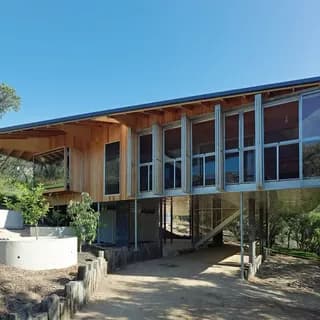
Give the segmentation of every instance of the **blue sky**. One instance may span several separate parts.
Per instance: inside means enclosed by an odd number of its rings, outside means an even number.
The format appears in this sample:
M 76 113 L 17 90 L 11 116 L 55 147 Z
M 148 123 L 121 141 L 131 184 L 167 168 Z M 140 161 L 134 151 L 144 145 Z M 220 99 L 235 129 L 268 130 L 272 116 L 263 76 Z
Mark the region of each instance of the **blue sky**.
M 269 1 L 162 0 L 128 1 L 34 0 L 11 0 L 1 2 L 0 21 L 0 81 L 15 87 L 22 99 L 21 110 L 17 113 L 9 113 L 0 120 L 0 127 L 16 124 L 129 105 L 262 84 L 320 75 L 320 30 L 319 23 L 320 1 L 316 0 L 295 1 L 291 0 Z

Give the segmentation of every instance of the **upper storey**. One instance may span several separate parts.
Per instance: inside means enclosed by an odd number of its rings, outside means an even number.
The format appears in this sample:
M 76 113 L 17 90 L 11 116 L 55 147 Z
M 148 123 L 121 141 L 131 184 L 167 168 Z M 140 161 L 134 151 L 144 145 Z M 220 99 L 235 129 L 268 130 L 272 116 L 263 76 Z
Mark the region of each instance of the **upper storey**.
M 88 191 L 96 201 L 106 201 L 124 199 L 135 197 L 150 197 L 166 195 L 195 194 L 231 191 L 243 191 L 320 186 L 320 126 L 320 96 L 317 92 L 320 88 L 320 78 L 306 79 L 161 102 L 100 112 L 7 128 L 0 129 L 0 152 L 27 159 L 35 159 L 38 168 L 37 179 L 41 181 L 42 169 L 48 164 L 41 159 L 57 160 L 61 165 L 58 191 L 66 193 Z

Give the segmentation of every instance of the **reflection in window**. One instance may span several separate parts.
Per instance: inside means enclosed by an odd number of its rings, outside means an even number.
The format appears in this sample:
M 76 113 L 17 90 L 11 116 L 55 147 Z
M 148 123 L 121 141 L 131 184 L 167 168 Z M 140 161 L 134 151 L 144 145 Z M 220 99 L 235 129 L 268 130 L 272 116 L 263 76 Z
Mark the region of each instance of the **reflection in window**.
M 303 128 L 302 132 L 303 134 L 303 138 L 320 137 L 320 125 L 319 127 L 320 121 L 320 95 L 315 95 L 317 96 L 307 96 L 303 98 L 302 118 L 303 124 Z
M 302 104 L 302 127 L 303 149 L 303 177 L 320 177 L 320 94 L 316 95 L 311 95 L 303 97 Z
M 181 188 L 181 128 L 180 128 L 168 129 L 164 132 L 165 154 L 165 164 L 164 168 L 165 172 L 165 189 L 176 188 Z
M 205 160 L 205 185 L 214 185 L 215 183 L 215 157 L 213 156 L 207 156 Z
M 43 184 L 45 189 L 57 189 L 66 187 L 67 179 L 68 172 L 65 172 L 65 148 L 55 150 L 45 153 L 39 154 L 34 156 L 34 170 L 33 168 L 34 175 L 34 179 L 35 183 L 39 183 Z
M 226 176 L 226 183 L 234 184 L 235 183 L 239 183 L 239 154 L 237 153 L 228 153 L 230 154 L 226 154 L 226 162 L 225 166 Z
M 255 145 L 255 118 L 254 111 L 249 111 L 251 112 L 245 112 L 244 115 L 244 146 L 246 147 Z
M 165 189 L 174 188 L 174 162 L 166 162 L 165 165 Z
M 225 119 L 225 146 L 226 150 L 230 149 L 234 149 L 239 147 L 239 114 L 231 116 L 227 116 Z
M 289 145 L 280 146 L 279 148 L 279 179 L 286 179 L 299 178 L 299 144 L 291 144 Z
M 140 192 L 147 192 L 152 190 L 152 134 L 148 134 L 146 135 L 141 135 L 139 138 L 139 161 L 140 161 L 139 165 L 140 169 L 139 174 L 139 186 Z
M 140 191 L 147 191 L 149 190 L 148 179 L 148 167 L 146 166 L 141 166 L 140 169 Z
M 172 159 L 181 157 L 181 127 L 173 129 L 169 129 L 165 131 L 165 156 Z
M 211 121 L 207 121 L 198 123 L 194 123 L 192 127 L 192 151 L 193 155 L 198 154 L 213 153 L 215 150 L 215 133 L 214 122 L 212 119 Z
M 283 141 L 298 139 L 299 135 L 298 124 L 298 100 L 293 102 L 287 103 L 267 108 L 264 109 L 264 140 L 265 144 Z
M 264 137 L 265 147 L 264 151 L 265 155 L 264 160 L 265 174 L 265 180 L 279 180 L 299 178 L 299 145 L 297 140 L 299 139 L 299 112 L 298 101 L 292 101 L 294 102 L 285 103 L 270 107 L 264 108 Z
M 244 151 L 244 182 L 254 182 L 255 180 L 255 152 L 254 150 Z
M 303 173 L 304 177 L 319 177 L 320 175 L 320 142 L 318 141 L 316 142 L 305 142 L 303 145 Z
M 192 185 L 196 187 L 197 186 L 209 186 L 215 184 L 215 166 L 214 162 L 215 142 L 215 135 L 214 120 L 209 120 L 211 121 L 206 121 L 197 123 L 193 123 L 192 128 L 192 153 L 193 157 L 192 164 Z
M 119 169 L 120 155 L 120 143 L 118 142 L 113 142 L 115 143 L 106 144 L 105 149 L 105 194 L 118 194 L 119 192 L 119 185 L 120 173 Z
M 273 147 L 269 148 L 265 148 L 264 151 L 264 158 L 265 176 L 265 180 L 276 180 L 277 178 L 277 151 L 276 147 Z
M 192 181 L 193 186 L 202 186 L 203 184 L 203 158 L 194 158 L 192 162 Z

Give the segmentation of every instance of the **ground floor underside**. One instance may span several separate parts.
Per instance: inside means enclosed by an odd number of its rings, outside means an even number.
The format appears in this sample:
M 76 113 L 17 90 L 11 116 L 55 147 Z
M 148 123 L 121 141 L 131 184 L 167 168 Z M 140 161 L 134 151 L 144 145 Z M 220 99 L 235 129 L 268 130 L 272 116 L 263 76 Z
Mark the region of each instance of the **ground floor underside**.
M 277 263 L 277 270 L 275 274 L 268 274 L 268 269 L 252 282 L 243 281 L 239 279 L 239 272 L 240 250 L 239 246 L 230 244 L 217 248 L 203 248 L 195 252 L 174 257 L 163 258 L 130 265 L 126 268 L 106 277 L 95 296 L 94 300 L 77 315 L 75 319 L 194 319 L 318 319 L 320 311 L 318 303 L 319 299 L 320 279 L 313 285 L 313 289 L 290 286 L 295 283 L 297 279 L 303 281 L 311 278 L 317 265 L 309 265 L 308 260 L 288 260 L 281 264 Z M 268 262 L 264 265 L 273 269 L 273 265 Z M 278 279 L 279 275 L 283 277 L 283 284 Z
M 299 217 L 316 210 L 320 210 L 320 189 L 291 189 L 290 190 L 251 192 L 239 192 L 215 194 L 139 199 L 135 200 L 95 204 L 100 212 L 100 225 L 97 238 L 98 244 L 103 246 L 118 247 L 127 246 L 139 252 L 139 247 L 155 243 L 159 245 L 159 251 L 164 256 L 174 256 L 182 252 L 205 247 L 219 247 L 226 241 L 230 241 L 241 246 L 241 261 L 242 276 L 256 272 L 268 251 L 277 241 L 280 246 L 298 246 L 299 238 L 293 239 L 294 232 L 289 230 L 287 225 L 285 232 L 289 239 L 277 238 L 277 229 L 286 219 L 290 222 L 294 218 L 300 223 Z M 244 260 L 244 255 L 248 255 L 248 261 Z

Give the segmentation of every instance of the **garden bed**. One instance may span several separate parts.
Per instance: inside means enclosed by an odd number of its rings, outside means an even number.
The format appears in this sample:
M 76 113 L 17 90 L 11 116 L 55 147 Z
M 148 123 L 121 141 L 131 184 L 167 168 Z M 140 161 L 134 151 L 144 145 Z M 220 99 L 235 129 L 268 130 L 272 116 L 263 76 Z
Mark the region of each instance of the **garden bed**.
M 0 313 L 11 312 L 18 312 L 26 306 L 26 304 L 32 304 L 36 306 L 44 297 L 54 293 L 60 296 L 64 295 L 65 284 L 70 281 L 75 279 L 77 275 L 77 265 L 69 268 L 56 270 L 38 271 L 29 271 L 8 266 L 0 264 Z M 78 265 L 84 264 L 88 261 L 93 260 L 96 258 L 93 254 L 85 252 L 78 254 Z

